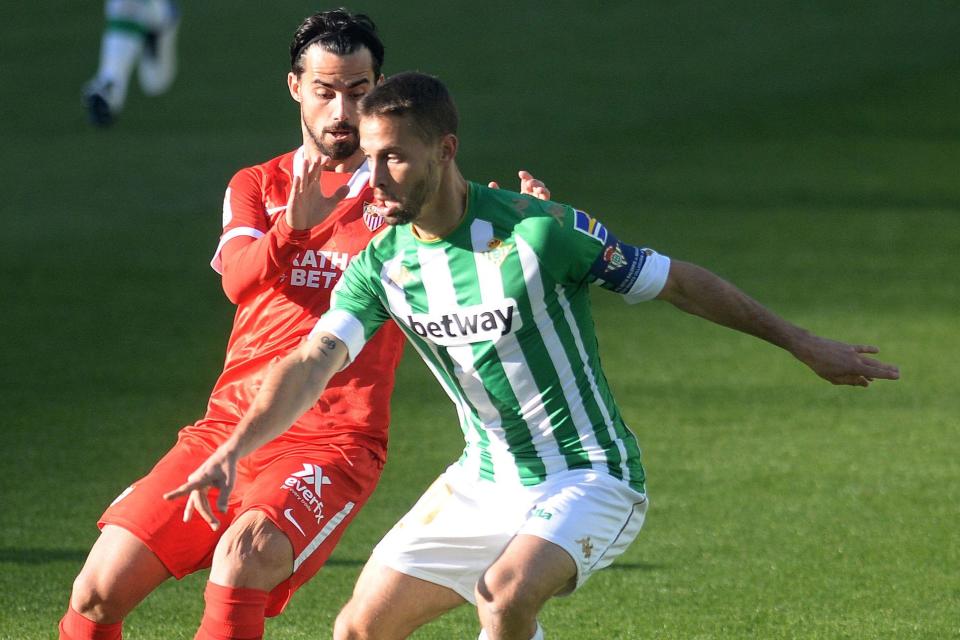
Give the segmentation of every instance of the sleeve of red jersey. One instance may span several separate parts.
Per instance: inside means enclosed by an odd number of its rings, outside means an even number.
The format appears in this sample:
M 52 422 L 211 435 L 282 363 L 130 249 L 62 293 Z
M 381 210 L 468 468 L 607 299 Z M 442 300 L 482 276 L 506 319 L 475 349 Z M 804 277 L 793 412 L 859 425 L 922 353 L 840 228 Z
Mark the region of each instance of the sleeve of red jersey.
M 223 232 L 211 263 L 212 268 L 222 275 L 224 290 L 232 302 L 237 303 L 280 276 L 291 255 L 296 253 L 310 237 L 310 230 L 295 230 L 287 224 L 284 216 L 278 216 L 274 225 L 270 223 L 270 214 L 264 204 L 260 172 L 254 168 L 246 168 L 237 173 L 227 187 L 223 204 Z

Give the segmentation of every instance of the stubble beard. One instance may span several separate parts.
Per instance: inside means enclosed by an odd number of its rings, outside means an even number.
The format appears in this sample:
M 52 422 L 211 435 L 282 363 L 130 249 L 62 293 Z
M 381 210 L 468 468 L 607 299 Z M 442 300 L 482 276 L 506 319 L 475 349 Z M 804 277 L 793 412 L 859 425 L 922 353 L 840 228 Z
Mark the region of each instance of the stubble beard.
M 400 225 L 414 222 L 420 217 L 424 204 L 432 192 L 437 190 L 437 167 L 431 162 L 425 177 L 413 186 L 403 206 L 391 213 L 392 220 L 390 224 Z

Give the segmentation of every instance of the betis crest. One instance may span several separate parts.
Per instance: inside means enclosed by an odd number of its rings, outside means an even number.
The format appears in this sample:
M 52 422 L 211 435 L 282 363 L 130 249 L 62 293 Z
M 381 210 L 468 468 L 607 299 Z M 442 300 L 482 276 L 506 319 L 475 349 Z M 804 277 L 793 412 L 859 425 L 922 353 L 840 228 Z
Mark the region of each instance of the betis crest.
M 607 262 L 606 271 L 613 271 L 621 268 L 626 265 L 627 261 L 621 249 L 619 242 L 607 247 L 603 254 L 604 261 Z
M 494 237 L 487 244 L 487 250 L 481 254 L 492 263 L 499 268 L 515 245 L 506 242 Z

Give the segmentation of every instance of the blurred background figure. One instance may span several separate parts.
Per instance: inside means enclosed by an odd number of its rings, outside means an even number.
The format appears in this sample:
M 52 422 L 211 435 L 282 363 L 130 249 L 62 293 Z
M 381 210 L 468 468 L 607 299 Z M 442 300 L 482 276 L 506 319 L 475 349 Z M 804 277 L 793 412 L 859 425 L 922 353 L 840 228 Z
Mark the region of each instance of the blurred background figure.
M 180 10 L 175 0 L 106 0 L 105 5 L 105 27 L 101 43 L 99 67 L 96 74 L 85 86 L 83 92 L 83 104 L 91 123 L 102 128 L 113 123 L 124 106 L 131 76 L 136 65 L 141 90 L 148 96 L 159 95 L 168 90 L 177 74 L 176 40 L 180 19 Z

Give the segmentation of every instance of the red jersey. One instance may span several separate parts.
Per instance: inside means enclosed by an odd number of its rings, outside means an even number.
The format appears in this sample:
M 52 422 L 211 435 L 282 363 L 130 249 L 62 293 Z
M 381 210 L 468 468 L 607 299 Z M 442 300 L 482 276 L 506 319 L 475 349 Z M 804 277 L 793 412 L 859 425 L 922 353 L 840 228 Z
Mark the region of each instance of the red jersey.
M 321 177 L 325 194 L 347 182 L 351 193 L 324 222 L 308 230 L 291 229 L 284 216 L 295 166 L 300 167 L 301 149 L 238 172 L 229 183 L 224 200 L 223 234 L 211 264 L 224 278 L 224 287 L 238 306 L 222 372 L 212 392 L 205 418 L 183 431 L 218 438 L 231 431 L 249 407 L 271 365 L 293 350 L 309 333 L 320 316 L 329 308 L 331 291 L 350 261 L 365 247 L 383 222 L 379 217 L 364 214 L 364 205 L 373 200 L 365 165 L 353 174 L 324 172 Z M 316 404 L 285 433 L 268 446 L 286 448 L 300 442 L 346 444 L 363 444 L 370 447 L 381 460 L 385 459 L 390 398 L 394 384 L 394 374 L 402 352 L 404 337 L 395 324 L 387 322 L 350 365 L 333 377 Z M 228 264 L 222 262 L 221 249 L 230 239 L 245 235 L 257 239 L 230 256 Z

